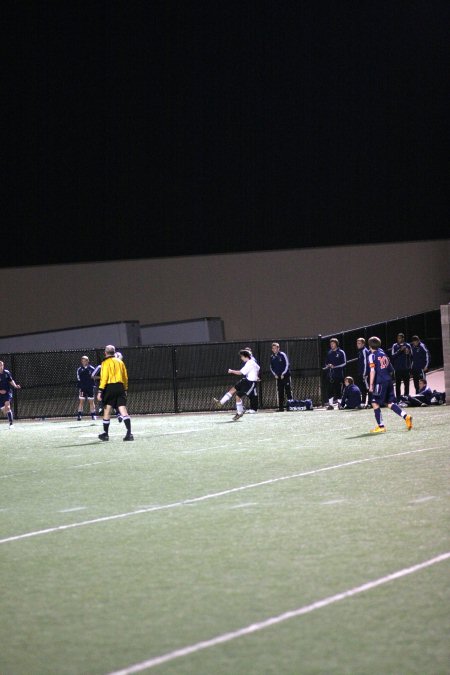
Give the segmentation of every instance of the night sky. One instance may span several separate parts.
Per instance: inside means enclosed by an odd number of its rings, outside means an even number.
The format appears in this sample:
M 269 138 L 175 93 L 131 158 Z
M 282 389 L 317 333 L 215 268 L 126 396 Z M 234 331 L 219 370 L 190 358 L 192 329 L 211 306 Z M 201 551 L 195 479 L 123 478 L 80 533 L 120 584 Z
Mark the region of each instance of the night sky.
M 437 0 L 398 2 L 236 2 L 189 0 L 81 2 L 9 2 L 3 29 L 9 35 L 5 118 L 6 198 L 3 211 L 3 266 L 62 263 L 445 238 L 449 236 L 448 92 L 450 3 Z

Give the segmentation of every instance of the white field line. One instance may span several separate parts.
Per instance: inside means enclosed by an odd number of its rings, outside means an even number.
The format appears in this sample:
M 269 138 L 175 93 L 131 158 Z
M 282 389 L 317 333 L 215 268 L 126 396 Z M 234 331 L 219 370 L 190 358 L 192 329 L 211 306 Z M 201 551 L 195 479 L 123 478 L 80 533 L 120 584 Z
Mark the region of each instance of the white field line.
M 315 602 L 311 604 L 284 613 L 247 626 L 234 631 L 222 634 L 210 639 L 196 643 L 127 667 L 108 675 L 131 675 L 197 652 L 249 635 L 289 620 L 328 606 L 340 601 L 373 589 L 384 584 L 401 578 L 446 560 L 450 558 L 450 551 L 436 557 L 415 565 L 400 570 L 388 575 Z
M 53 533 L 99 523 L 122 519 L 141 514 L 176 508 L 181 506 L 194 504 L 255 488 L 278 483 L 283 481 L 310 476 L 333 470 L 386 459 L 401 457 L 432 450 L 439 449 L 441 447 L 431 447 L 390 454 L 378 457 L 374 457 L 361 459 L 299 473 L 283 476 L 232 488 L 218 492 L 163 505 L 140 509 L 132 511 L 59 526 L 44 529 L 7 537 L 0 540 L 0 544 L 21 540 L 36 536 Z

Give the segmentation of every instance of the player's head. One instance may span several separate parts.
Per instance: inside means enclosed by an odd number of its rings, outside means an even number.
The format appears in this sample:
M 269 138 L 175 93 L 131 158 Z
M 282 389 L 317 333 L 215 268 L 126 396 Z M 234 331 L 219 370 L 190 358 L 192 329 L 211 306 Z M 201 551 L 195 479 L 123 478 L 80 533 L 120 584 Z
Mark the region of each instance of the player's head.
M 400 344 L 404 342 L 405 340 L 405 335 L 402 333 L 398 333 L 397 338 L 397 342 Z
M 361 349 L 365 346 L 366 342 L 364 338 L 363 337 L 359 337 L 356 342 L 357 346 L 357 348 Z
M 339 346 L 339 340 L 335 337 L 334 337 L 330 339 L 330 345 L 331 349 L 336 350 Z
M 350 376 L 348 376 L 344 379 L 344 383 L 348 386 L 349 385 L 353 385 L 354 383 L 354 379 Z
M 275 342 L 273 342 L 271 348 L 273 353 L 276 354 L 280 351 L 280 347 L 279 343 Z
M 419 336 L 415 335 L 413 335 L 411 339 L 411 342 L 416 346 L 420 344 L 420 340 Z
M 107 345 L 105 348 L 105 355 L 108 356 L 114 356 L 116 351 L 115 346 L 111 345 Z
M 369 346 L 372 350 L 375 350 L 381 347 L 381 341 L 379 337 L 375 336 L 369 338 L 368 342 Z
M 245 348 L 244 346 L 244 350 L 249 352 L 252 356 L 252 349 L 250 347 L 246 346 Z
M 88 356 L 84 355 L 81 358 L 81 362 L 85 367 L 89 363 L 89 359 Z
M 243 360 L 250 360 L 251 358 L 251 354 L 248 350 L 244 349 L 243 349 L 239 351 L 239 353 L 242 361 Z
M 116 351 L 114 355 L 116 359 L 123 360 L 123 356 L 121 352 L 117 351 Z

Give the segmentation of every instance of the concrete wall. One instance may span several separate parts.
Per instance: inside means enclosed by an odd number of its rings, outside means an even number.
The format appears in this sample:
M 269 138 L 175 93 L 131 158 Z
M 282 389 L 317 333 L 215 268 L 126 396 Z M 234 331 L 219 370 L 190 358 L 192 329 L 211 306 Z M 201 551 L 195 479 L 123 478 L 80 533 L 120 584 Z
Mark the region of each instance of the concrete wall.
M 137 320 L 142 324 L 178 321 L 200 316 L 214 316 L 223 318 L 226 340 L 264 339 L 325 334 L 346 328 L 437 308 L 450 300 L 450 240 L 217 255 L 21 268 L 0 270 L 2 334 L 7 335 L 98 323 Z

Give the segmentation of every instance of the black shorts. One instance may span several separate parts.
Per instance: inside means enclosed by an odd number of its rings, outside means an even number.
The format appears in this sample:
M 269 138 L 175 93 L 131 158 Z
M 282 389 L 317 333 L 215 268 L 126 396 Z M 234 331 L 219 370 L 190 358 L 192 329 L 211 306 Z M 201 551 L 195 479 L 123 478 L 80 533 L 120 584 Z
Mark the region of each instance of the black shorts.
M 236 390 L 236 392 L 240 397 L 244 395 L 250 396 L 256 388 L 256 381 L 251 382 L 247 378 L 243 378 L 237 382 L 234 386 Z
M 102 397 L 103 408 L 108 405 L 113 407 L 113 408 L 117 409 L 121 406 L 126 406 L 127 396 L 124 387 L 123 383 L 117 383 L 107 384 L 103 392 Z
M 86 387 L 80 388 L 79 391 L 79 398 L 82 399 L 88 398 L 89 399 L 93 399 L 94 397 L 94 391 L 93 386 L 88 388 Z

